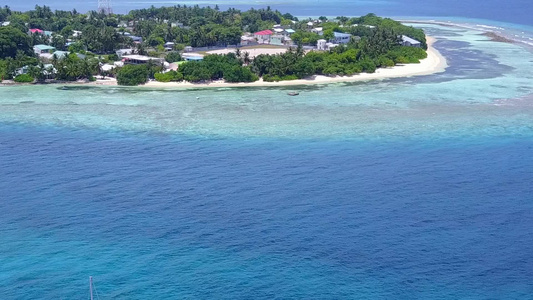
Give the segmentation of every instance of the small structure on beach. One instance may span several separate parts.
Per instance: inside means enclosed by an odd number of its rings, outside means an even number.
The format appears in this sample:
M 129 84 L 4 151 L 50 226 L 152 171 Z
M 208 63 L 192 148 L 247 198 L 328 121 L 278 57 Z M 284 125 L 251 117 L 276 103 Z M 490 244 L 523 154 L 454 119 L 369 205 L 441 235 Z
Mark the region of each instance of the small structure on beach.
M 422 46 L 421 42 L 420 42 L 405 35 L 403 35 L 401 36 L 402 42 L 400 43 L 404 46 L 415 47 L 419 48 Z

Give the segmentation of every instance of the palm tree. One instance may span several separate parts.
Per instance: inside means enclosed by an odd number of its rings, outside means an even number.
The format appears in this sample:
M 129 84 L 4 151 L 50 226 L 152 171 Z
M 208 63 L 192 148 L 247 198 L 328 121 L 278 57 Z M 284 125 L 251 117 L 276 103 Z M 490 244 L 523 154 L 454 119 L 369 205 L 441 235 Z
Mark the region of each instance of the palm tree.
M 244 57 L 243 61 L 245 65 L 246 65 L 250 64 L 251 60 L 249 52 L 244 52 Z

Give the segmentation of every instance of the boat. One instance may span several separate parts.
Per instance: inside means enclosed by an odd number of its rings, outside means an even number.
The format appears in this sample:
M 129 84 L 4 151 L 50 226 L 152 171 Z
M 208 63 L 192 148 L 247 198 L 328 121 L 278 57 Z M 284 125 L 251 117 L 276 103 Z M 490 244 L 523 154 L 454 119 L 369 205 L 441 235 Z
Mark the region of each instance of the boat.
M 298 96 L 299 94 L 299 92 L 289 92 L 288 95 L 291 96 Z
M 89 283 L 90 287 L 89 292 L 90 296 L 90 300 L 94 300 L 95 299 L 93 295 L 93 288 L 94 290 L 94 295 L 96 295 L 96 299 L 99 299 L 98 292 L 96 291 L 96 287 L 94 285 L 93 281 L 93 277 L 91 276 L 89 276 Z

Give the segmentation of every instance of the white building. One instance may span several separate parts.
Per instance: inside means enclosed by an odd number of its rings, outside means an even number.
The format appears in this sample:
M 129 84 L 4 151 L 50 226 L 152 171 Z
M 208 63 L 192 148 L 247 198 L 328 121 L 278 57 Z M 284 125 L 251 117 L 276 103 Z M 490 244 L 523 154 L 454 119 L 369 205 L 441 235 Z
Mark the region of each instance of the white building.
M 165 59 L 152 57 L 141 55 L 123 55 L 122 58 L 125 64 L 145 64 L 149 62 L 150 61 L 163 65 Z
M 344 33 L 334 32 L 334 38 L 330 40 L 331 43 L 338 44 L 345 44 L 349 43 L 352 36 L 351 34 Z
M 407 36 L 403 35 L 402 36 L 401 38 L 402 40 L 401 44 L 404 46 L 415 47 L 419 48 L 422 46 L 421 42 L 418 41 Z

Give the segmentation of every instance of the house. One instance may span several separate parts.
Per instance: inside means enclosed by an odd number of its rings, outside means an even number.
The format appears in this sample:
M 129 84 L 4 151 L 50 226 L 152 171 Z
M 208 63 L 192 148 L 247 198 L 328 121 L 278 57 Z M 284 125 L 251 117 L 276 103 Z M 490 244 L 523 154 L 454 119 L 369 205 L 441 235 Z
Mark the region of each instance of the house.
M 241 36 L 241 40 L 240 44 L 241 46 L 245 46 L 249 45 L 256 44 L 256 39 L 252 36 Z
M 122 58 L 124 64 L 145 64 L 151 61 L 162 65 L 164 63 L 164 59 L 160 58 L 151 57 L 142 55 L 123 55 Z
M 175 43 L 173 42 L 167 42 L 163 45 L 165 49 L 165 50 L 170 51 L 172 51 L 174 49 Z
M 9 26 L 10 24 L 10 22 L 8 21 L 4 21 L 6 22 L 2 22 L 0 25 L 1 26 Z
M 44 34 L 45 35 L 49 37 L 51 37 L 53 33 L 52 31 L 45 31 L 43 32 Z
M 76 37 L 80 37 L 82 33 L 83 32 L 79 31 L 73 30 L 73 32 L 72 36 L 76 38 Z
M 142 37 L 141 37 L 130 35 L 131 36 L 127 36 L 132 39 L 134 43 L 142 43 L 143 39 L 142 41 Z
M 307 26 L 310 28 L 312 28 L 314 25 L 315 24 L 311 21 L 307 23 Z
M 54 56 L 58 59 L 62 59 L 69 55 L 69 52 L 67 51 L 56 51 L 51 54 L 52 58 Z
M 317 49 L 320 50 L 324 51 L 327 50 L 327 45 L 326 47 L 327 41 L 324 39 L 319 39 L 317 42 Z
M 312 32 L 322 36 L 323 34 L 323 28 L 321 27 L 316 27 L 318 28 L 314 28 L 310 31 Z
M 122 58 L 122 56 L 127 55 L 133 54 L 135 50 L 133 49 L 120 49 L 116 51 L 115 50 L 116 55 L 120 58 Z
M 43 34 L 44 32 L 43 30 L 35 28 L 31 29 L 29 29 L 29 33 L 32 34 Z
M 282 34 L 284 31 L 284 29 L 282 28 L 274 28 L 273 30 L 275 34 Z
M 56 48 L 54 47 L 42 44 L 38 44 L 40 45 L 35 45 L 33 48 L 35 54 L 39 55 L 43 54 L 52 53 L 56 51 Z
M 344 33 L 334 32 L 334 38 L 330 40 L 331 43 L 338 44 L 345 44 L 349 43 L 352 36 L 351 34 Z
M 274 33 L 270 30 L 265 30 L 258 32 L 254 33 L 254 37 L 256 38 L 259 43 L 266 44 L 270 43 L 270 39 L 273 34 Z
M 282 35 L 273 35 L 272 37 L 271 35 L 270 44 L 273 45 L 284 45 L 284 36 Z
M 421 42 L 418 41 L 407 36 L 403 35 L 401 36 L 402 42 L 400 43 L 404 46 L 415 47 L 419 48 L 422 46 Z
M 284 38 L 284 45 L 288 46 L 292 46 L 294 43 L 292 39 L 290 37 L 286 36 Z
M 285 34 L 290 36 L 291 35 L 295 33 L 295 30 L 291 29 L 286 29 L 284 33 Z

